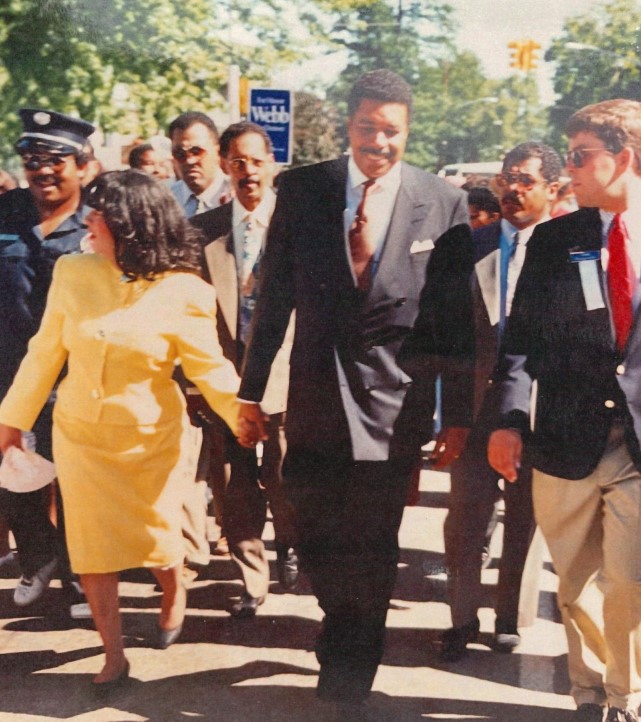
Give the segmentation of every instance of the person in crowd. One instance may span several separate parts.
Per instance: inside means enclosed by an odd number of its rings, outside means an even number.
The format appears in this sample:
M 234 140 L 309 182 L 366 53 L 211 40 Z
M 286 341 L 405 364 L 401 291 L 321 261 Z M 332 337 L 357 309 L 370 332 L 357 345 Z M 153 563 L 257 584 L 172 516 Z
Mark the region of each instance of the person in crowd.
M 470 225 L 474 230 L 487 225 L 497 222 L 501 217 L 501 209 L 498 199 L 490 189 L 486 187 L 472 187 L 468 192 L 468 202 L 470 218 Z
M 0 451 L 22 444 L 20 429 L 30 429 L 66 362 L 69 370 L 59 388 L 54 415 L 54 458 L 65 504 L 67 538 L 73 568 L 80 576 L 106 653 L 105 666 L 94 679 L 95 690 L 106 691 L 128 679 L 129 664 L 124 654 L 118 602 L 118 571 L 134 567 L 150 567 L 164 590 L 156 643 L 162 649 L 172 644 L 181 632 L 186 606 L 186 591 L 181 582 L 184 551 L 181 533 L 182 499 L 191 480 L 184 465 L 191 466 L 193 428 L 188 422 L 184 398 L 172 375 L 177 361 L 216 411 L 232 427 L 236 426 L 238 378 L 231 363 L 224 358 L 216 333 L 214 289 L 200 278 L 200 246 L 197 231 L 190 225 L 166 186 L 138 170 L 103 173 L 94 183 L 87 197 L 89 238 L 94 252 L 61 258 L 56 265 L 45 314 L 12 385 L 0 407 Z
M 498 410 L 490 403 L 484 403 L 489 380 L 496 364 L 502 333 L 509 315 L 516 285 L 525 258 L 528 242 L 537 225 L 550 219 L 550 208 L 556 196 L 562 164 L 553 148 L 537 142 L 526 142 L 515 147 L 506 154 L 498 181 L 503 219 L 475 230 L 470 242 L 473 246 L 474 268 L 469 282 L 474 311 L 475 359 L 475 422 L 463 452 L 451 465 L 451 486 L 444 530 L 446 563 L 448 570 L 448 598 L 453 626 L 442 634 L 441 658 L 451 663 L 465 656 L 467 644 L 476 641 L 480 628 L 478 613 L 483 597 L 481 581 L 482 554 L 488 525 L 491 521 L 496 501 L 501 495 L 500 476 L 487 462 L 487 440 L 496 423 Z M 510 652 L 521 643 L 517 627 L 521 581 L 527 553 L 534 529 L 531 495 L 531 468 L 524 462 L 517 483 L 507 485 L 503 493 L 505 506 L 503 547 L 496 598 L 496 616 L 493 646 L 499 652 Z M 469 270 L 461 265 L 461 274 Z
M 517 483 L 525 462 L 522 455 L 524 441 L 533 470 L 533 499 L 536 519 L 547 542 L 559 580 L 558 600 L 568 640 L 568 663 L 573 695 L 578 707 L 573 718 L 578 722 L 600 722 L 605 714 L 606 722 L 637 722 L 641 694 L 641 631 L 639 569 L 639 500 L 641 496 L 640 400 L 641 332 L 638 317 L 641 252 L 641 102 L 615 99 L 584 107 L 569 118 L 566 130 L 569 140 L 567 168 L 581 210 L 538 226 L 531 239 L 504 337 L 504 353 L 495 381 L 500 417 L 487 449 L 490 463 L 509 483 Z M 528 419 L 531 382 L 537 381 L 535 416 L 531 431 Z
M 551 213 L 551 218 L 556 218 L 573 212 L 578 209 L 578 205 L 576 199 L 573 189 L 571 179 L 567 178 L 563 178 L 557 195 L 557 199 L 552 208 Z
M 130 167 L 134 169 L 138 169 L 158 179 L 166 179 L 167 175 L 162 164 L 162 160 L 153 146 L 149 143 L 142 143 L 133 147 L 129 153 L 128 162 Z
M 276 200 L 272 186 L 274 163 L 271 140 L 264 129 L 250 122 L 239 122 L 228 127 L 219 139 L 223 167 L 231 179 L 234 195 L 233 202 L 196 216 L 192 221 L 205 235 L 207 244 L 204 249 L 209 276 L 217 291 L 219 334 L 225 355 L 241 369 L 252 316 L 259 290 L 260 266 L 264 251 L 265 238 Z M 272 365 L 271 380 L 261 406 L 269 416 L 268 433 L 259 467 L 255 448 L 245 449 L 228 433 L 225 442 L 230 474 L 223 501 L 224 527 L 232 557 L 241 573 L 245 589 L 240 601 L 231 607 L 231 614 L 237 617 L 252 617 L 268 595 L 270 576 L 262 535 L 266 519 L 267 499 L 273 517 L 279 582 L 286 588 L 294 587 L 299 569 L 293 546 L 296 538 L 292 508 L 284 492 L 281 471 L 285 448 L 284 425 L 291 344 L 290 336 Z M 211 433 L 220 433 L 215 426 Z
M 87 139 L 94 131 L 93 124 L 47 109 L 20 109 L 19 114 L 24 128 L 15 146 L 22 160 L 28 188 L 11 190 L 0 197 L 0 400 L 4 397 L 26 352 L 28 342 L 39 326 L 48 293 L 53 265 L 60 255 L 80 252 L 80 242 L 87 232 L 81 198 L 82 184 L 88 161 L 85 151 Z M 36 491 L 22 494 L 0 489 L 1 505 L 16 542 L 22 574 L 14 593 L 14 602 L 19 606 L 28 606 L 40 598 L 58 567 L 72 615 L 81 614 L 84 601 L 71 575 L 64 538 L 62 509 L 58 509 L 58 529 L 50 519 L 51 486 Z M 51 460 L 51 416 L 54 394 L 34 422 L 31 440 L 40 454 Z
M 286 489 L 294 505 L 299 526 L 301 559 L 325 616 L 315 649 L 321 667 L 317 695 L 333 702 L 361 703 L 368 695 L 383 653 L 386 615 L 395 580 L 398 557 L 398 532 L 412 470 L 420 461 L 420 448 L 430 436 L 435 394 L 434 375 L 413 380 L 399 368 L 396 357 L 403 338 L 415 320 L 426 266 L 436 239 L 452 225 L 468 222 L 466 193 L 402 161 L 409 130 L 411 95 L 410 86 L 393 71 L 379 69 L 361 76 L 349 94 L 347 128 L 351 150 L 348 156 L 283 173 L 261 268 L 260 292 L 253 318 L 239 397 L 242 401 L 239 425 L 241 443 L 250 446 L 266 438 L 266 417 L 260 407 L 272 363 L 284 339 L 292 311 L 296 310 L 295 339 L 291 354 L 289 392 L 286 422 L 287 453 L 282 471 Z
M 203 112 L 192 111 L 181 114 L 170 123 L 167 134 L 172 144 L 172 155 L 176 165 L 179 178 L 171 187 L 174 194 L 188 217 L 216 208 L 231 199 L 229 181 L 220 166 L 219 135 L 214 121 Z
M 10 190 L 16 189 L 19 185 L 17 178 L 11 173 L 4 169 L 0 168 L 0 195 L 5 193 Z
M 90 142 L 86 142 L 83 152 L 87 160 L 82 181 L 83 188 L 85 188 L 91 184 L 96 177 L 105 172 L 105 167 L 100 159 L 96 157 L 94 147 Z

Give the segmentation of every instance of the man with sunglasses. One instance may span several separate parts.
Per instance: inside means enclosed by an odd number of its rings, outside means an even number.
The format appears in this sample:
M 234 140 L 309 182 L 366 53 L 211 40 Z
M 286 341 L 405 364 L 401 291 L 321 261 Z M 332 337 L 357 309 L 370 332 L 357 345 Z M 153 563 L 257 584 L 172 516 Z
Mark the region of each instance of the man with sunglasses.
M 234 200 L 220 207 L 196 216 L 192 221 L 205 235 L 206 272 L 217 291 L 218 333 L 225 356 L 241 370 L 253 311 L 259 292 L 260 267 L 265 247 L 265 238 L 276 200 L 273 185 L 275 166 L 270 137 L 263 128 L 250 122 L 241 122 L 229 126 L 219 139 L 223 166 L 228 173 L 234 190 Z M 237 618 L 252 618 L 269 593 L 270 572 L 262 536 L 266 520 L 267 500 L 273 519 L 279 583 L 285 590 L 295 586 L 298 574 L 297 558 L 293 549 L 295 538 L 292 510 L 284 491 L 281 470 L 285 447 L 283 428 L 287 395 L 292 329 L 272 368 L 263 408 L 269 416 L 270 437 L 265 441 L 259 463 L 255 449 L 245 449 L 217 423 L 204 432 L 221 437 L 213 443 L 214 449 L 225 449 L 221 463 L 229 462 L 229 479 L 224 490 L 214 489 L 217 514 L 222 510 L 222 524 L 232 557 L 242 576 L 244 591 L 239 601 L 231 606 L 230 613 Z
M 213 120 L 203 112 L 193 111 L 181 114 L 173 120 L 168 129 L 168 135 L 172 144 L 172 155 L 179 180 L 172 184 L 172 191 L 183 208 L 188 217 L 216 208 L 231 199 L 229 181 L 220 166 L 219 141 L 218 131 Z
M 94 126 L 83 120 L 49 110 L 21 109 L 19 113 L 24 130 L 14 147 L 22 159 L 28 187 L 11 190 L 0 197 L 0 399 L 4 397 L 26 351 L 29 339 L 37 331 L 44 309 L 55 261 L 62 254 L 80 252 L 80 241 L 86 233 L 81 202 L 82 182 L 87 161 L 84 149 L 88 137 L 95 131 Z M 26 606 L 36 601 L 47 587 L 57 567 L 70 599 L 72 616 L 79 611 L 79 591 L 73 588 L 62 528 L 56 529 L 49 519 L 50 486 L 38 491 L 20 494 L 2 490 L 1 502 L 17 544 L 22 575 L 13 596 L 17 606 Z M 53 402 L 51 398 L 33 428 L 36 450 L 51 460 L 51 417 Z M 59 528 L 63 522 L 59 507 Z
M 641 103 L 630 100 L 611 100 L 582 108 L 571 117 L 566 129 L 569 140 L 567 167 L 581 209 L 539 227 L 532 237 L 504 338 L 504 356 L 495 378 L 501 415 L 499 427 L 490 437 L 489 462 L 509 483 L 517 480 L 525 438 L 533 471 L 533 500 L 536 519 L 546 539 L 559 580 L 558 600 L 568 640 L 568 661 L 577 722 L 601 722 L 607 704 L 606 722 L 637 722 L 641 693 L 641 553 L 639 521 L 641 497 L 641 328 L 639 321 L 641 254 Z M 532 433 L 528 421 L 530 387 L 537 381 L 536 409 Z
M 488 382 L 496 363 L 501 338 L 525 255 L 529 240 L 537 225 L 550 219 L 550 210 L 557 192 L 562 165 L 558 154 L 550 147 L 538 142 L 527 142 L 514 147 L 504 157 L 502 173 L 496 178 L 503 219 L 476 230 L 472 234 L 474 265 L 471 282 L 475 340 L 475 422 L 463 452 L 451 465 L 451 487 L 448 512 L 444 529 L 446 562 L 448 569 L 448 598 L 453 626 L 442 634 L 441 657 L 444 661 L 455 662 L 465 656 L 467 644 L 476 641 L 479 634 L 478 612 L 483 596 L 481 581 L 482 555 L 486 531 L 501 491 L 499 486 L 500 476 L 487 462 L 486 450 L 489 434 L 496 427 L 497 411 L 490 398 L 484 403 Z M 510 653 L 521 643 L 517 627 L 521 581 L 527 553 L 534 528 L 531 498 L 531 469 L 524 464 L 517 483 L 507 487 L 503 495 L 505 504 L 504 539 L 496 599 L 496 616 L 493 648 L 500 652 Z

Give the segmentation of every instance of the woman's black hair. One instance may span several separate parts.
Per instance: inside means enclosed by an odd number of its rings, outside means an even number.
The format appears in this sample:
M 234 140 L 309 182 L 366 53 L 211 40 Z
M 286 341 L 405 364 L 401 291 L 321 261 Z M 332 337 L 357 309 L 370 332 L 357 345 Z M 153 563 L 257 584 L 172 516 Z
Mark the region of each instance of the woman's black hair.
M 115 239 L 116 260 L 126 276 L 130 278 L 142 278 L 150 280 L 157 274 L 170 270 L 191 272 L 200 275 L 202 254 L 200 238 L 200 232 L 191 225 L 167 185 L 140 170 L 129 170 L 107 172 L 99 176 L 87 189 L 86 204 L 103 214 L 107 226 Z

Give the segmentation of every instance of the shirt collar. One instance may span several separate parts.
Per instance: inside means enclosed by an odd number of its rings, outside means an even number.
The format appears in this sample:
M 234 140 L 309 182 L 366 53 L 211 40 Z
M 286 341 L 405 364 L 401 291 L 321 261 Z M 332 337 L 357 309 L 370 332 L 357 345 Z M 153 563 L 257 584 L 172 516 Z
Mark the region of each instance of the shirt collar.
M 509 240 L 510 246 L 513 242 L 515 233 L 519 233 L 519 243 L 525 245 L 527 244 L 533 233 L 537 225 L 545 222 L 551 219 L 548 213 L 537 222 L 523 229 L 519 229 L 514 226 L 508 221 L 505 218 L 501 219 L 501 232 L 504 237 Z
M 396 162 L 388 172 L 383 176 L 376 178 L 376 185 L 386 191 L 395 191 L 400 187 L 401 179 L 401 162 Z M 348 166 L 348 183 L 350 189 L 355 189 L 369 179 L 358 167 L 351 154 L 349 155 Z
M 269 187 L 265 193 L 263 198 L 260 203 L 254 211 L 250 212 L 239 202 L 237 198 L 233 198 L 232 213 L 232 224 L 235 228 L 242 223 L 244 223 L 249 215 L 262 227 L 267 228 L 269 224 L 274 207 L 276 198 L 274 191 Z
M 198 200 L 203 202 L 208 208 L 217 207 L 220 203 L 220 195 L 226 188 L 228 178 L 219 167 L 211 184 L 200 194 L 196 196 Z

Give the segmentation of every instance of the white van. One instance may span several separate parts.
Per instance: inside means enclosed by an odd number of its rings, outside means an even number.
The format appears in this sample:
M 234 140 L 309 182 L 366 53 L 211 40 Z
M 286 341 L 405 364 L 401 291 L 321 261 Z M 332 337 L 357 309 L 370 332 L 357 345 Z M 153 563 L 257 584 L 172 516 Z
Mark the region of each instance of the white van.
M 460 163 L 444 165 L 438 172 L 437 175 L 442 178 L 455 179 L 459 179 L 463 182 L 470 176 L 474 176 L 479 179 L 490 179 L 502 171 L 502 161 L 490 161 L 488 162 Z

